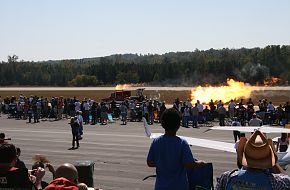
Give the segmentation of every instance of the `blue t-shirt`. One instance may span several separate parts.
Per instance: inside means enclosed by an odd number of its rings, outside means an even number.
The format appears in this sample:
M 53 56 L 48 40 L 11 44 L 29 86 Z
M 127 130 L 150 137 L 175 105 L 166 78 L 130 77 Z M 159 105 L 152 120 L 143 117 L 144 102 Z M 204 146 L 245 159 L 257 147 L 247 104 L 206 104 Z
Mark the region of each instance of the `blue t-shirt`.
M 194 159 L 189 146 L 186 141 L 176 136 L 167 135 L 163 135 L 155 139 L 154 139 L 150 147 L 149 152 L 147 157 L 147 161 L 153 161 L 156 166 L 156 174 L 157 174 L 155 186 L 155 190 L 188 190 L 188 181 L 186 171 L 184 165 L 189 163 L 193 163 Z

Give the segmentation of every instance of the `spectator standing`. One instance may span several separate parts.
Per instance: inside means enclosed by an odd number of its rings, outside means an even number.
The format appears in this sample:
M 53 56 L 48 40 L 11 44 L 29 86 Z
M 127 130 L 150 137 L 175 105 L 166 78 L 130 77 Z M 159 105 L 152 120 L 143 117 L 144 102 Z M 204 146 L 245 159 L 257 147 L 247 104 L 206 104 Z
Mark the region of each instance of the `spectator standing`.
M 81 111 L 77 111 L 77 115 L 76 118 L 77 116 L 77 121 L 79 125 L 79 129 L 78 138 L 80 141 L 82 139 L 83 131 L 83 121 L 82 112 Z
M 152 144 L 151 144 L 147 158 L 147 165 L 150 167 L 156 167 L 156 173 L 157 175 L 155 185 L 155 190 L 162 190 L 166 189 L 175 190 L 188 190 L 189 186 L 187 178 L 186 169 L 197 167 L 204 165 L 204 162 L 200 161 L 195 161 L 192 154 L 188 144 L 186 141 L 176 136 L 176 132 L 177 132 L 180 126 L 181 118 L 179 112 L 174 108 L 170 108 L 172 109 L 165 110 L 161 118 L 161 125 L 165 130 L 165 134 L 153 140 Z
M 95 102 L 94 101 L 91 107 L 91 111 L 92 119 L 91 124 L 94 125 L 97 123 L 97 103 Z
M 233 133 L 234 139 L 236 143 L 239 138 L 240 140 L 240 131 L 238 131 L 234 130 Z M 236 117 L 233 117 L 232 127 L 233 126 L 241 126 L 241 124 Z
M 210 117 L 211 121 L 214 120 L 214 119 L 216 115 L 215 112 L 216 114 L 216 107 L 212 99 L 211 100 L 209 103 L 210 111 L 210 113 L 211 117 L 210 115 L 211 119 Z
M 150 125 L 153 124 L 153 119 L 154 121 L 153 114 L 154 108 L 151 100 L 150 99 L 148 106 L 147 105 L 148 113 L 148 122 Z
M 75 149 L 79 148 L 79 140 L 78 135 L 79 137 L 78 133 L 79 135 L 79 125 L 77 121 L 77 117 L 72 117 L 69 124 L 70 124 L 72 132 L 72 138 L 73 136 L 72 143 L 72 148 L 69 149 Z M 75 142 L 77 146 L 75 148 Z
M 203 105 L 199 102 L 201 101 L 197 100 L 198 115 L 198 122 L 203 122 Z
M 218 108 L 219 121 L 219 125 L 221 126 L 225 126 L 225 122 L 226 110 L 223 104 L 221 104 Z
M 102 125 L 106 125 L 107 124 L 108 116 L 108 109 L 104 102 L 103 103 L 102 101 L 100 110 L 101 112 L 101 123 Z
M 121 119 L 121 120 L 123 123 L 121 124 L 126 125 L 127 121 L 128 108 L 127 107 L 123 101 L 120 107 Z
M 254 108 L 254 104 L 251 98 L 250 97 L 247 103 L 247 121 L 249 121 L 252 117 L 253 113 L 255 112 Z
M 83 108 L 84 112 L 83 114 L 84 124 L 89 124 L 89 117 L 90 111 L 89 113 L 90 109 L 90 105 L 88 101 L 86 99 L 83 104 Z
M 183 112 L 183 127 L 184 127 L 188 128 L 189 126 L 190 112 L 190 108 L 186 105 Z
M 287 124 L 290 120 L 290 107 L 289 102 L 288 100 L 284 106 L 284 109 L 286 122 Z
M 191 113 L 192 117 L 192 126 L 193 128 L 197 128 L 198 126 L 198 116 L 199 112 L 198 114 L 198 108 L 196 103 L 195 105 L 191 110 L 192 115 Z
M 2 109 L 4 105 L 3 106 L 3 101 L 1 95 L 0 97 L 0 116 L 1 118 L 1 113 L 3 109 Z
M 280 138 L 278 138 L 277 146 L 276 151 L 285 152 L 287 151 L 289 144 L 289 140 L 287 134 L 288 133 L 282 133 Z
M 232 98 L 228 106 L 229 116 L 231 119 L 233 118 L 235 114 L 235 110 L 236 104 Z

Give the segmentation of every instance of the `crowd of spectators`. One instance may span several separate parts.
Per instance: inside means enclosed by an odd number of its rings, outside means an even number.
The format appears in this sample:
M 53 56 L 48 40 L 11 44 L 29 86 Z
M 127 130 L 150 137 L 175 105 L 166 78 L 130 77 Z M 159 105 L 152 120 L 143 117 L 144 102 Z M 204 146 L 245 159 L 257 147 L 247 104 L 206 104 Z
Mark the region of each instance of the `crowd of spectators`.
M 156 100 L 146 100 L 139 102 L 136 100 L 131 100 L 127 99 L 121 102 L 112 101 L 110 102 L 97 102 L 89 98 L 85 98 L 81 101 L 75 97 L 71 98 L 57 97 L 50 97 L 52 98 L 34 96 L 26 97 L 22 94 L 17 98 L 16 96 L 8 97 L 2 99 L 0 95 L 0 112 L 7 114 L 11 118 L 28 120 L 28 123 L 39 123 L 41 118 L 43 120 L 50 119 L 59 120 L 63 118 L 69 118 L 81 114 L 84 124 L 90 124 L 94 125 L 98 123 L 104 125 L 108 123 L 108 120 L 122 116 L 123 124 L 126 124 L 127 120 L 132 121 L 141 121 L 143 115 L 151 125 L 152 124 L 159 119 L 161 113 L 166 109 L 164 101 L 163 103 Z
M 227 109 L 226 106 L 220 99 L 216 105 L 212 99 L 208 104 L 204 105 L 198 100 L 193 104 L 190 99 L 183 102 L 177 98 L 172 106 L 182 114 L 182 126 L 187 128 L 191 122 L 193 127 L 198 127 L 198 124 L 206 123 L 214 121 L 217 118 L 220 126 L 229 125 L 235 119 L 239 121 L 243 127 L 250 122 L 254 113 L 262 120 L 262 124 L 267 124 L 272 125 L 274 124 L 283 126 L 290 121 L 290 106 L 288 101 L 284 105 L 274 106 L 272 102 L 267 100 L 268 99 L 259 100 L 259 102 L 256 106 L 250 97 L 246 103 L 244 99 L 242 99 L 238 102 L 232 99 L 227 105 Z M 227 117 L 230 122 L 226 124 L 225 120 Z
M 144 116 L 150 125 L 156 122 L 160 122 L 160 117 L 162 113 L 166 108 L 165 102 L 158 100 L 154 100 L 146 99 L 141 102 L 127 99 L 123 101 L 97 102 L 89 98 L 84 98 L 82 101 L 76 98 L 52 97 L 51 98 L 34 96 L 26 97 L 21 94 L 18 98 L 15 96 L 3 98 L 0 95 L 0 112 L 6 113 L 11 117 L 18 119 L 28 120 L 28 124 L 32 122 L 37 123 L 41 120 L 51 119 L 58 120 L 64 118 L 68 118 L 81 115 L 83 124 L 106 124 L 111 120 L 115 118 L 121 118 L 124 125 L 129 121 L 140 121 Z M 201 123 L 206 123 L 218 119 L 221 126 L 226 125 L 225 119 L 228 118 L 231 120 L 236 117 L 243 127 L 251 120 L 254 113 L 263 121 L 263 124 L 271 124 L 285 125 L 290 119 L 290 106 L 288 101 L 283 105 L 275 105 L 266 99 L 260 100 L 255 104 L 250 97 L 247 101 L 240 99 L 239 101 L 233 100 L 226 104 L 220 100 L 216 102 L 212 100 L 206 104 L 199 101 L 193 102 L 189 99 L 182 102 L 178 98 L 172 103 L 172 107 L 179 111 L 182 115 L 182 127 L 188 127 L 191 123 L 192 127 L 197 127 Z

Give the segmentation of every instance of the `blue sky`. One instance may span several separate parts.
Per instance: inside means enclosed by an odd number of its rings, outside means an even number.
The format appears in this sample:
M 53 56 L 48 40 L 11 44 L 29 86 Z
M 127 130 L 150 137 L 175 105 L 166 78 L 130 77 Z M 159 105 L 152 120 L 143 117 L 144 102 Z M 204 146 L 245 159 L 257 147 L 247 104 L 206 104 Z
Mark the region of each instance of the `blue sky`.
M 198 0 L 87 0 L 0 0 L 0 61 L 7 61 L 7 56 L 15 54 L 21 59 L 32 61 L 93 57 L 104 56 L 119 53 L 156 53 L 160 54 L 169 52 L 202 50 L 213 48 L 218 49 L 224 48 L 263 47 L 270 44 L 285 45 L 290 45 L 290 0 Z

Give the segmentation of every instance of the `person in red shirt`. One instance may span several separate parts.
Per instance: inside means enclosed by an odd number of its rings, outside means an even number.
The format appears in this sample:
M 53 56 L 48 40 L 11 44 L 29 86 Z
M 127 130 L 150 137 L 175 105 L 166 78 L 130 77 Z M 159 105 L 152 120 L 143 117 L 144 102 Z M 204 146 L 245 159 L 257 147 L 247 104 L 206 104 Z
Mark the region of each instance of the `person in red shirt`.
M 60 190 L 64 189 L 69 190 L 78 190 L 78 174 L 77 170 L 73 165 L 69 163 L 65 163 L 58 167 L 55 172 L 55 176 L 56 178 L 44 189 L 47 190 Z

